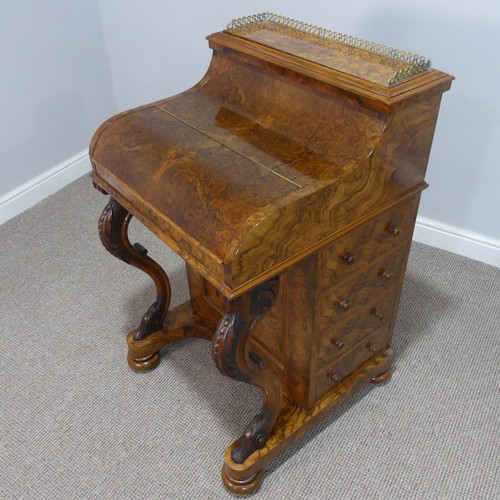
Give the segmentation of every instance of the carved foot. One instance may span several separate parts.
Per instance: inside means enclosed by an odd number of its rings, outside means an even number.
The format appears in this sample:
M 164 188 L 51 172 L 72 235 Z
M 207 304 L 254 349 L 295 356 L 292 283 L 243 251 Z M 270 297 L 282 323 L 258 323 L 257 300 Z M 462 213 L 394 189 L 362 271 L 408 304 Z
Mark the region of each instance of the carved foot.
M 246 428 L 238 441 L 236 446 L 232 452 L 231 457 L 234 462 L 240 464 L 244 462 L 246 458 L 258 449 L 262 448 L 265 444 L 272 428 L 270 424 L 272 416 L 268 408 L 263 407 L 260 413 L 254 417 Z
M 134 357 L 129 351 L 127 357 L 127 362 L 131 368 L 137 371 L 148 371 L 153 369 L 157 367 L 161 360 L 160 352 L 157 351 L 151 355 L 143 358 L 138 358 Z
M 259 414 L 254 417 L 241 436 L 231 455 L 232 460 L 236 463 L 241 464 L 255 451 L 264 446 L 276 421 L 282 396 L 281 384 L 276 374 L 266 367 L 262 361 L 255 353 L 248 350 L 249 340 L 252 330 L 258 322 L 272 306 L 278 293 L 279 285 L 279 278 L 274 278 L 238 298 L 228 302 L 228 311 L 220 322 L 213 338 L 213 345 L 212 356 L 217 367 L 222 373 L 234 379 L 252 384 L 261 388 L 264 394 L 264 401 Z
M 170 285 L 167 275 L 163 270 L 154 260 L 147 256 L 147 250 L 141 245 L 137 243 L 132 246 L 127 235 L 128 228 L 132 215 L 114 199 L 110 198 L 109 202 L 104 209 L 100 218 L 98 226 L 101 240 L 104 246 L 111 254 L 129 264 L 142 270 L 151 276 L 156 286 L 157 296 L 156 300 L 150 307 L 143 316 L 139 327 L 134 334 L 135 339 L 143 339 L 162 328 L 170 304 L 171 294 Z
M 237 494 L 248 494 L 255 491 L 260 487 L 262 480 L 262 473 L 260 470 L 256 473 L 247 477 L 243 474 L 239 477 L 235 477 L 224 463 L 222 470 L 222 480 L 225 487 L 230 491 Z
M 371 383 L 376 384 L 382 384 L 387 383 L 390 379 L 392 375 L 392 368 L 389 368 L 389 369 L 383 372 L 377 376 L 373 378 L 372 377 Z
M 213 328 L 199 326 L 197 321 L 192 314 L 191 302 L 188 301 L 169 311 L 168 317 L 166 323 L 162 329 L 153 333 L 146 338 L 137 340 L 135 337 L 136 330 L 130 332 L 127 336 L 128 352 L 127 360 L 130 367 L 135 370 L 140 371 L 144 371 L 152 369 L 156 367 L 160 361 L 160 350 L 170 344 L 191 337 L 202 338 L 206 340 L 210 340 L 213 334 Z

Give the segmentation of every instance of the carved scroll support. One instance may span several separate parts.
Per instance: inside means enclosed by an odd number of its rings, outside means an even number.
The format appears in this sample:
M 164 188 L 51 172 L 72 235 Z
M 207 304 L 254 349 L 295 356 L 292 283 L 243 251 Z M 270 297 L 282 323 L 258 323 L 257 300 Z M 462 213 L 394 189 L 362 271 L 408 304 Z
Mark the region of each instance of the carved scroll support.
M 169 280 L 165 272 L 154 260 L 147 256 L 147 250 L 138 243 L 131 245 L 127 235 L 128 228 L 132 215 L 112 197 L 104 209 L 98 223 L 99 235 L 104 246 L 111 254 L 129 264 L 140 269 L 149 275 L 155 283 L 157 295 L 156 300 L 145 313 L 138 328 L 132 335 L 135 340 L 144 339 L 162 328 L 170 305 L 171 291 Z M 102 192 L 104 191 L 97 186 L 96 187 Z M 140 361 L 144 363 L 145 359 Z
M 266 367 L 260 358 L 253 352 L 249 350 L 249 340 L 254 327 L 272 306 L 276 299 L 279 288 L 279 280 L 276 276 L 243 295 L 228 302 L 227 312 L 219 323 L 212 341 L 212 357 L 218 369 L 224 374 L 232 378 L 258 386 L 262 389 L 264 396 L 263 404 L 261 410 L 250 422 L 239 439 L 231 455 L 233 462 L 240 464 L 255 451 L 264 446 L 276 421 L 282 397 L 282 390 L 281 383 L 276 374 Z

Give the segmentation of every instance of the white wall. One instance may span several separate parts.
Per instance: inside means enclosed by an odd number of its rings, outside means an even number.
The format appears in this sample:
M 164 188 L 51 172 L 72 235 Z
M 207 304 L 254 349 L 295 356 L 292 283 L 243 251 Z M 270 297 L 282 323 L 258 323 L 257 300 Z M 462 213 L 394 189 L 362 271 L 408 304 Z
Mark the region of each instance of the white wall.
M 500 84 L 500 68 L 497 50 L 500 46 L 500 3 L 496 0 L 467 0 L 463 2 L 448 0 L 352 0 L 346 3 L 327 0 L 252 0 L 186 0 L 175 2 L 160 0 L 1 0 L 0 5 L 0 95 L 2 99 L 0 118 L 0 210 L 3 194 L 20 190 L 25 183 L 32 183 L 78 158 L 87 147 L 92 133 L 104 119 L 118 111 L 175 94 L 197 83 L 209 65 L 210 55 L 205 36 L 222 29 L 232 18 L 265 11 L 270 11 L 424 55 L 432 59 L 434 66 L 457 76 L 451 90 L 444 97 L 427 176 L 431 188 L 424 192 L 416 233 L 419 240 L 500 265 L 500 171 L 496 144 L 500 139 L 500 101 L 496 97 Z
M 448 231 L 446 239 L 455 232 L 498 246 L 500 252 L 500 172 L 497 145 L 500 140 L 500 100 L 496 98 L 500 83 L 500 68 L 498 53 L 500 46 L 500 3 L 496 0 L 467 0 L 463 2 L 448 0 L 353 0 L 349 2 L 334 2 L 330 0 L 255 0 L 251 2 L 222 0 L 186 0 L 176 3 L 154 0 L 139 2 L 132 0 L 99 0 L 118 107 L 124 109 L 174 94 L 192 86 L 204 73 L 211 57 L 204 36 L 221 29 L 233 18 L 255 13 L 269 11 L 424 55 L 432 60 L 433 66 L 457 76 L 451 90 L 444 97 L 429 166 L 427 179 L 431 186 L 424 194 L 420 211 L 421 220 Z M 416 234 L 424 241 L 430 234 L 430 228 L 424 224 Z M 462 253 L 455 237 L 450 249 Z M 447 244 L 435 244 L 446 248 Z
M 35 183 L 78 161 L 80 156 L 85 155 L 92 133 L 105 118 L 117 111 L 97 0 L 1 0 L 0 8 L 0 201 L 10 202 L 9 194 L 19 195 L 25 185 L 27 191 Z

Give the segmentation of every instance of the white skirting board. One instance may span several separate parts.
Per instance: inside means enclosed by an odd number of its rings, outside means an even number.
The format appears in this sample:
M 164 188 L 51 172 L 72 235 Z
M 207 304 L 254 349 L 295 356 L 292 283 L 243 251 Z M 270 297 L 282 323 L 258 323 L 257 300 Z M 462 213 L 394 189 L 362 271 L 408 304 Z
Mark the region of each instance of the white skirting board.
M 500 240 L 467 230 L 463 228 L 454 226 L 420 216 L 418 215 L 413 237 L 413 240 L 419 242 L 477 260 L 500 268 Z
M 11 191 L 0 197 L 0 225 L 17 215 L 21 213 L 80 177 L 91 171 L 91 165 L 87 150 L 84 150 L 37 176 Z
M 82 151 L 6 194 L 0 198 L 0 224 L 14 217 L 83 175 L 91 171 L 91 165 L 87 151 Z M 500 240 L 434 220 L 418 216 L 413 238 L 416 241 L 433 246 L 495 266 L 500 268 Z

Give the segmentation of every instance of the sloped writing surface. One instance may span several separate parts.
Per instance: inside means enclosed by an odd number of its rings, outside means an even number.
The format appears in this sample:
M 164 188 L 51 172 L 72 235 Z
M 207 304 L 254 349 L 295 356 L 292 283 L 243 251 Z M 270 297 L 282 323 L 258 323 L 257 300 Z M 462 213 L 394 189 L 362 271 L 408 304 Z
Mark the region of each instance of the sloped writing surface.
M 319 181 L 326 185 L 344 172 L 362 163 L 371 153 L 378 143 L 386 126 L 387 116 L 361 105 L 352 97 L 340 93 L 331 86 L 320 86 L 311 78 L 292 76 L 251 64 L 240 58 L 220 53 L 209 76 L 200 89 L 158 102 L 158 106 L 208 135 L 255 160 L 268 168 L 303 187 Z
M 109 125 L 101 134 L 93 151 L 93 159 L 97 174 L 110 183 L 117 178 L 125 196 L 131 192 L 147 202 L 163 217 L 180 227 L 218 257 L 222 258 L 238 227 L 256 212 L 278 199 L 298 190 L 295 185 L 192 128 L 156 107 L 152 107 L 127 114 Z

